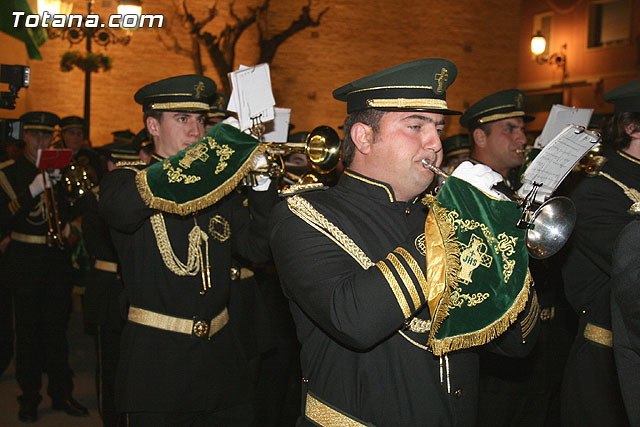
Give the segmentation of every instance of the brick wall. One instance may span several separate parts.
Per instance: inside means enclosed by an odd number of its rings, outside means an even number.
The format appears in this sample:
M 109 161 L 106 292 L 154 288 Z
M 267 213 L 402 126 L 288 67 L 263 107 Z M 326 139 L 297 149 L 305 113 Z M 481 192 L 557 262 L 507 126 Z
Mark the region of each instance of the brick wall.
M 516 85 L 520 12 L 520 2 L 516 0 L 423 1 L 407 0 L 312 0 L 312 15 L 328 6 L 320 27 L 303 30 L 281 45 L 271 66 L 274 93 L 278 106 L 292 108 L 292 121 L 296 131 L 309 130 L 322 123 L 338 128 L 346 113 L 345 105 L 332 99 L 331 91 L 344 83 L 384 68 L 411 60 L 426 57 L 445 57 L 456 63 L 459 69 L 458 78 L 450 90 L 448 99 L 450 107 L 462 110 L 485 95 Z M 92 74 L 91 134 L 94 146 L 111 142 L 111 131 L 129 128 L 136 133 L 142 126 L 141 109 L 133 100 L 134 91 L 145 84 L 165 77 L 194 72 L 190 59 L 167 50 L 158 39 L 164 30 L 141 29 L 134 32 L 129 46 L 94 47 L 93 51 L 106 53 L 114 57 L 113 70 Z M 0 111 L 0 117 L 16 117 L 26 111 L 38 109 L 50 110 L 62 116 L 83 113 L 84 78 L 82 71 L 61 72 L 59 66 L 60 55 L 71 47 L 61 39 L 47 41 L 41 48 L 43 61 L 29 61 L 22 43 L 0 33 L 0 62 L 4 64 L 24 64 L 32 67 L 32 87 L 21 90 L 17 111 Z M 297 17 L 306 0 L 272 1 L 269 17 L 269 28 L 276 30 L 284 28 Z M 258 58 L 255 43 L 256 31 L 252 28 L 240 41 L 236 62 L 252 66 Z M 144 13 L 164 13 L 168 21 L 174 13 L 172 0 L 144 2 Z M 211 32 L 215 33 L 228 17 L 227 2 L 218 2 L 221 14 L 211 23 Z M 114 0 L 97 0 L 95 9 L 105 17 L 116 7 Z M 199 17 L 213 0 L 187 0 Z M 235 10 L 239 14 L 256 1 L 237 0 Z M 452 118 L 447 132 L 452 134 L 460 131 L 457 118 Z M 188 46 L 187 34 L 178 34 L 178 39 Z M 83 13 L 83 9 L 77 5 L 73 13 Z

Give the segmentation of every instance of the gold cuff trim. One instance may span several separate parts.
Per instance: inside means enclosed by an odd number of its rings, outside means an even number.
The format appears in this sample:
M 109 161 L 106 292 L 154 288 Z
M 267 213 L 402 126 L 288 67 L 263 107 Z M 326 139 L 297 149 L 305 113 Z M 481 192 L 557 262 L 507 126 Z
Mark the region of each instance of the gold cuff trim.
M 138 170 L 136 177 L 136 184 L 138 191 L 146 205 L 150 208 L 165 212 L 184 216 L 206 208 L 214 204 L 235 189 L 252 168 L 255 157 L 264 153 L 267 147 L 261 144 L 256 147 L 243 164 L 229 179 L 219 186 L 205 195 L 181 204 L 174 201 L 157 197 L 153 194 L 148 184 L 147 179 L 146 169 Z
M 366 427 L 366 425 L 348 415 L 343 413 L 338 410 L 331 407 L 318 399 L 310 393 L 307 393 L 306 397 L 305 412 L 305 417 L 322 427 Z
M 94 264 L 94 268 L 97 270 L 113 273 L 117 273 L 118 271 L 118 263 L 96 259 Z
M 33 244 L 47 244 L 47 237 L 40 235 L 32 235 L 15 232 L 11 232 L 11 239 L 17 241 L 24 243 Z
M 478 119 L 478 123 L 482 123 L 481 124 L 494 121 L 515 117 L 520 117 L 525 115 L 525 111 L 513 111 L 515 112 L 503 113 L 502 113 L 486 116 L 482 118 Z
M 318 231 L 326 236 L 356 260 L 362 268 L 366 270 L 374 265 L 374 264 L 359 246 L 352 241 L 349 237 L 314 208 L 312 204 L 302 197 L 298 195 L 287 198 L 287 204 L 291 212 Z
M 584 330 L 584 337 L 588 340 L 608 347 L 612 347 L 613 341 L 613 336 L 612 331 L 607 329 L 603 328 L 591 323 L 587 323 Z
M 540 317 L 540 307 L 538 302 L 537 293 L 534 291 L 530 291 L 533 292 L 532 300 L 529 311 L 525 317 L 521 322 L 522 337 L 523 339 L 527 338 L 534 328 L 537 322 Z
M 408 303 L 398 283 L 393 274 L 389 268 L 383 260 L 382 260 L 375 264 L 382 273 L 389 285 L 403 313 L 405 319 L 409 318 L 411 314 Z
M 150 108 L 154 110 L 169 110 L 180 109 L 201 110 L 204 112 L 209 111 L 210 107 L 209 104 L 201 102 L 168 102 L 166 103 L 155 103 L 150 105 Z
M 366 103 L 368 108 L 419 108 L 440 109 L 444 110 L 447 109 L 447 104 L 444 100 L 425 98 L 419 99 L 396 98 L 398 99 L 367 99 Z
M 400 277 L 412 300 L 414 310 L 417 310 L 421 305 L 421 301 L 413 281 L 409 275 L 407 271 L 399 260 L 393 253 L 389 253 L 386 258 L 386 259 L 390 261 L 393 266 Z
M 167 331 L 180 333 L 188 335 L 194 335 L 199 338 L 209 338 L 219 331 L 228 323 L 229 319 L 228 309 L 226 307 L 208 323 L 203 321 L 198 321 L 171 316 L 132 306 L 129 309 L 128 320 L 134 323 Z

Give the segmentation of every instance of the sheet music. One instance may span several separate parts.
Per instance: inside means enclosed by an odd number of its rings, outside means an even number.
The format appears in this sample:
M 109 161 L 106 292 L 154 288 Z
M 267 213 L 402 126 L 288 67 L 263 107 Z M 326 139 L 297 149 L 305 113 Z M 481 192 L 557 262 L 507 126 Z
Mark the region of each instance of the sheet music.
M 549 116 L 540 135 L 536 140 L 534 146 L 536 148 L 543 148 L 568 125 L 573 124 L 573 125 L 587 127 L 594 109 L 569 107 L 561 104 L 554 104 L 551 109 Z
M 544 202 L 556 189 L 573 168 L 588 151 L 597 146 L 599 139 L 598 135 L 575 125 L 568 125 L 554 138 L 545 146 L 523 174 L 523 184 L 517 193 L 520 197 L 525 197 L 531 189 L 533 182 L 542 183 L 535 200 L 539 203 Z
M 275 113 L 274 109 L 275 101 L 272 91 L 269 66 L 266 62 L 252 67 L 241 67 L 240 69 L 229 74 L 233 89 L 228 110 L 237 112 L 241 131 L 250 128 L 253 124 L 252 119 L 258 118 L 262 123 L 275 119 Z
M 289 128 L 291 109 L 287 108 L 281 108 L 275 107 L 275 119 L 266 126 L 266 131 L 263 136 L 264 141 L 273 142 L 287 142 Z

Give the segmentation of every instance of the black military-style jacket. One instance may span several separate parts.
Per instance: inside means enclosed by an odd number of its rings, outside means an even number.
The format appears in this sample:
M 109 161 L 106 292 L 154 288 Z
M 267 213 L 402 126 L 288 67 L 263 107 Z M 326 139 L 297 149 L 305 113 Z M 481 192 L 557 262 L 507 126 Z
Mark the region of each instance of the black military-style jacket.
M 344 233 L 372 263 L 365 270 L 361 255 L 344 239 L 326 233 L 319 215 L 312 213 L 302 217 L 292 212 L 290 201 L 282 202 L 274 209 L 270 222 L 272 251 L 285 293 L 289 299 L 299 338 L 302 344 L 301 357 L 302 371 L 308 391 L 313 397 L 362 422 L 378 426 L 457 425 L 474 425 L 477 398 L 478 358 L 474 350 L 456 351 L 440 359 L 426 349 L 427 333 L 414 332 L 403 327 L 415 317 L 427 322 L 431 316 L 425 303 L 424 273 L 426 261 L 422 245 L 427 210 L 418 197 L 409 202 L 396 201 L 392 188 L 386 184 L 347 170 L 336 186 L 326 190 L 304 193 L 297 196 L 309 202 L 318 213 Z M 517 322 L 496 343 L 494 351 L 522 355 L 531 348 L 531 343 L 523 344 L 521 324 Z M 304 211 L 304 201 L 293 204 Z M 304 418 L 301 425 L 316 425 Z
M 620 232 L 634 217 L 627 212 L 633 201 L 625 195 L 624 190 L 617 184 L 603 176 L 587 176 L 581 180 L 571 194 L 571 198 L 575 204 L 577 212 L 577 222 L 571 238 L 562 270 L 566 296 L 573 309 L 587 321 L 609 329 L 611 325 L 610 309 L 611 275 L 612 255 L 616 239 Z M 607 161 L 600 170 L 627 186 L 640 191 L 640 160 L 622 152 L 606 152 Z
M 268 213 L 275 201 L 275 193 L 249 191 L 249 209 L 234 209 L 233 194 L 194 215 L 184 216 L 162 214 L 172 250 L 181 262 L 187 262 L 188 234 L 196 224 L 207 233 L 212 287 L 202 296 L 203 282 L 200 272 L 195 276 L 178 276 L 167 267 L 159 251 L 169 249 L 156 239 L 150 219 L 157 211 L 147 208 L 138 192 L 135 181 L 136 170 L 116 169 L 105 176 L 101 184 L 100 210 L 109 225 L 118 256 L 128 302 L 132 306 L 180 318 L 210 320 L 224 310 L 228 303 L 232 251 L 236 251 L 246 258 L 258 262 L 265 262 L 269 257 L 266 229 Z M 250 401 L 251 397 L 244 356 L 232 328 L 227 325 L 208 340 L 128 322 L 123 331 L 121 355 L 116 384 L 118 410 L 125 412 L 213 411 Z
M 5 234 L 18 233 L 29 238 L 43 239 L 47 236 L 49 229 L 44 192 L 35 197 L 31 196 L 29 185 L 40 172 L 26 157 L 22 156 L 14 161 L 6 161 L 0 169 L 0 227 Z M 6 281 L 17 292 L 37 292 L 41 291 L 34 285 L 33 274 L 40 274 L 47 277 L 49 285 L 71 287 L 70 279 L 71 267 L 68 249 L 61 250 L 56 246 L 51 247 L 41 243 L 37 244 L 22 242 L 15 235 L 8 245 L 3 260 Z M 57 184 L 54 189 L 62 231 L 73 212 Z M 52 219 L 53 221 L 53 208 L 51 208 Z

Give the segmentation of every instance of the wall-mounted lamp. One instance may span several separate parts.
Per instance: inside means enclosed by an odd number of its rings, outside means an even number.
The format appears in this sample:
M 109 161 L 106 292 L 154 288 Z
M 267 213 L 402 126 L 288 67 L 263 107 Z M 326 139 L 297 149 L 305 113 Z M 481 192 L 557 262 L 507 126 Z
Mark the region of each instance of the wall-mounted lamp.
M 567 44 L 566 43 L 562 45 L 560 52 L 556 52 L 546 56 L 542 55 L 546 48 L 547 41 L 543 34 L 538 30 L 537 33 L 531 37 L 531 52 L 535 55 L 535 59 L 538 64 L 544 64 L 555 65 L 563 70 L 563 81 L 566 76 L 566 62 L 567 58 L 566 53 Z

